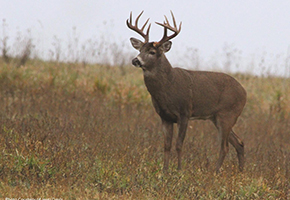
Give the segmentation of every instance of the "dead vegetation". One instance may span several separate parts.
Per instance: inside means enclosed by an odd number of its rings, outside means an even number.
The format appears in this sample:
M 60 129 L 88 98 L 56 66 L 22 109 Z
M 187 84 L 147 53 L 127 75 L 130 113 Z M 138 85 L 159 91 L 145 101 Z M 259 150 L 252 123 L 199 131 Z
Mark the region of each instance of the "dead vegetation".
M 163 153 L 163 138 L 160 120 L 150 102 L 150 98 L 143 83 L 141 70 L 130 67 L 123 68 L 95 65 L 88 66 L 38 61 L 31 61 L 24 67 L 17 68 L 13 65 L 0 62 L 0 198 L 13 197 L 47 198 L 56 197 L 66 199 L 223 199 L 289 199 L 290 120 L 289 111 L 289 80 L 275 77 L 262 78 L 239 74 L 234 75 L 244 86 L 248 92 L 248 102 L 242 115 L 234 128 L 245 142 L 246 163 L 244 173 L 238 173 L 235 151 L 231 146 L 229 154 L 226 158 L 220 175 L 214 176 L 214 167 L 218 154 L 217 133 L 214 126 L 209 122 L 203 121 L 190 122 L 184 146 L 183 165 L 184 169 L 180 172 L 175 169 L 176 157 L 174 150 L 172 154 L 173 160 L 167 175 L 162 173 Z

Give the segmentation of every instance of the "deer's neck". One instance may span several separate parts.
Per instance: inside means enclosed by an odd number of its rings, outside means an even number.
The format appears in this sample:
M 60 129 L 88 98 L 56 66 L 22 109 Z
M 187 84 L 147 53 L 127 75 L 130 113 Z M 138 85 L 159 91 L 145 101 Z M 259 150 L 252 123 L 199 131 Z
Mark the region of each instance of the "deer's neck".
M 170 86 L 173 82 L 174 77 L 173 74 L 173 69 L 171 65 L 165 56 L 163 56 L 157 60 L 154 64 L 154 66 L 151 71 L 144 71 L 144 81 L 147 88 L 150 93 L 150 94 L 154 96 L 159 94 L 160 92 L 170 88 Z

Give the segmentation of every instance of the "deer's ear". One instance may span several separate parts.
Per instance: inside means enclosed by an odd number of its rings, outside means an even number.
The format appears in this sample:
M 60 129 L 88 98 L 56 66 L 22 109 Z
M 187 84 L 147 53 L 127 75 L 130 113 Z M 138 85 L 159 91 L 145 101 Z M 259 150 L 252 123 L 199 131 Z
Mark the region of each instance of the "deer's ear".
M 161 47 L 164 53 L 168 52 L 171 48 L 172 44 L 172 42 L 170 41 L 165 41 L 167 42 L 163 43 Z
M 143 42 L 135 38 L 130 38 L 131 43 L 134 48 L 138 50 L 142 49 L 140 48 L 145 44 Z

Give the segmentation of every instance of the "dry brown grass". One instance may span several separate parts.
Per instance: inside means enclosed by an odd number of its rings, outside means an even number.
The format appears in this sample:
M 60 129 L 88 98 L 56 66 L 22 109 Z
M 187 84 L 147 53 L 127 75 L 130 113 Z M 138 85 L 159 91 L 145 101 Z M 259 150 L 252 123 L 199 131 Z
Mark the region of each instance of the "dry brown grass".
M 248 92 L 248 104 L 234 129 L 245 142 L 246 164 L 244 173 L 238 173 L 236 156 L 233 147 L 225 160 L 221 174 L 217 176 L 213 174 L 218 152 L 217 131 L 209 121 L 192 121 L 189 126 L 184 147 L 183 170 L 179 172 L 176 168 L 176 155 L 173 148 L 169 174 L 162 174 L 163 156 L 163 137 L 160 125 L 160 120 L 150 103 L 150 98 L 143 83 L 141 70 L 130 67 L 123 68 L 94 65 L 85 67 L 77 64 L 66 64 L 31 61 L 25 67 L 17 68 L 1 62 L 0 69 L 0 198 L 50 198 L 54 197 L 66 199 L 285 199 L 290 198 L 289 184 L 290 132 L 289 79 L 275 78 L 262 78 L 238 74 L 234 75 L 245 87 Z

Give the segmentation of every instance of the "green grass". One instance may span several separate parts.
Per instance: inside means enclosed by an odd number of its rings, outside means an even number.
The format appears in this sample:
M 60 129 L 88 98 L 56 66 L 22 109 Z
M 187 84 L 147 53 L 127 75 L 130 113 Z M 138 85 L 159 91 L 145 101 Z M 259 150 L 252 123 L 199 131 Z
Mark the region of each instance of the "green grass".
M 163 161 L 163 138 L 160 120 L 152 107 L 149 95 L 143 83 L 142 71 L 133 67 L 106 66 L 57 63 L 32 60 L 24 67 L 18 68 L 1 62 L 0 69 L 0 198 L 44 198 L 83 199 L 286 199 L 290 197 L 289 185 L 290 133 L 290 103 L 290 80 L 276 77 L 264 78 L 241 74 L 233 74 L 244 86 L 248 93 L 248 101 L 242 115 L 235 126 L 235 131 L 245 141 L 246 160 L 245 171 L 239 174 L 235 152 L 232 147 L 224 162 L 221 174 L 215 176 L 214 169 L 218 154 L 217 131 L 209 121 L 190 121 L 184 146 L 183 171 L 177 171 L 176 152 L 172 149 L 170 168 L 168 174 L 162 173 Z

